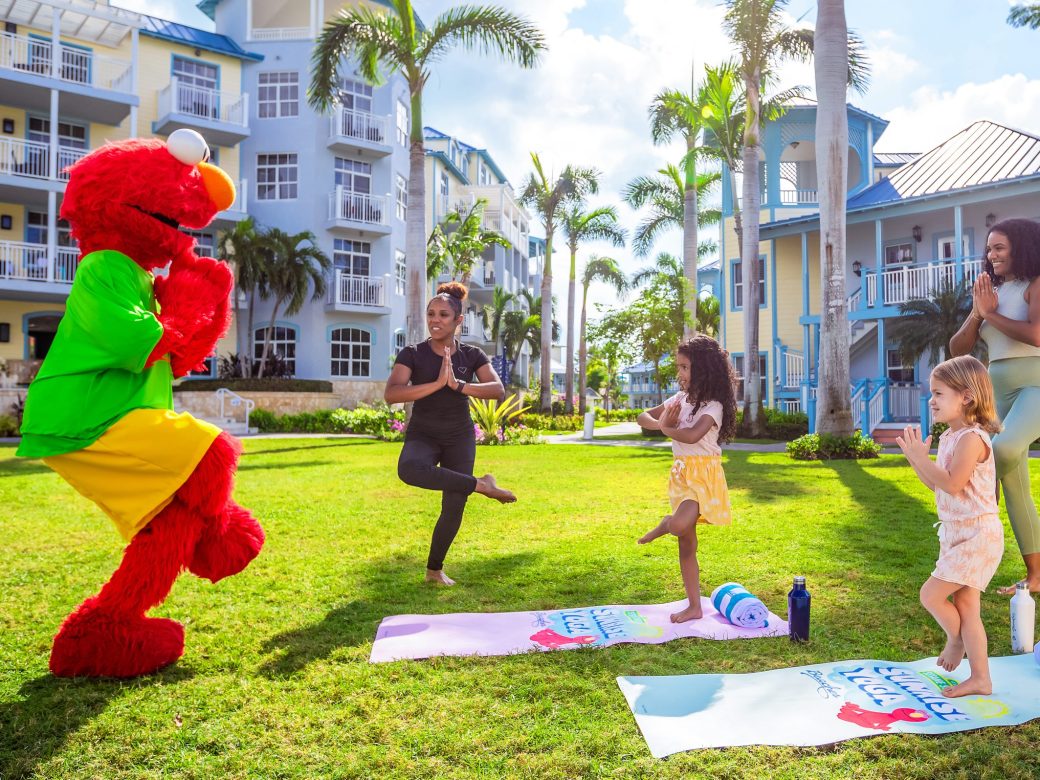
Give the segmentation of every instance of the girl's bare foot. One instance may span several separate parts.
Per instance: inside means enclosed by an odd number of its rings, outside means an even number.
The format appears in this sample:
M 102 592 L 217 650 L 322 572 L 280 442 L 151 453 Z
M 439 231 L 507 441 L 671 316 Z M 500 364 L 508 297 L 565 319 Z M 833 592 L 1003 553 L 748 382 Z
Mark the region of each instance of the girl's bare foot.
M 669 533 L 668 524 L 672 515 L 666 515 L 659 524 L 645 534 L 637 540 L 637 544 L 646 544 L 655 540 Z
M 497 485 L 494 478 L 491 474 L 486 474 L 477 479 L 476 492 L 504 503 L 516 502 L 516 497 L 512 492 Z
M 1017 583 L 1002 587 L 997 590 L 998 594 L 1006 596 L 1011 596 L 1015 595 Z M 1035 580 L 1025 579 L 1021 581 L 1024 581 L 1028 583 L 1029 591 L 1032 594 L 1040 593 L 1040 579 Z
M 671 622 L 676 623 L 680 623 L 702 618 L 702 609 L 699 602 L 695 605 L 691 604 L 685 609 L 670 615 Z
M 948 638 L 947 643 L 943 650 L 937 658 L 937 665 L 947 671 L 953 671 L 958 667 L 965 656 L 965 648 L 963 642 L 959 637 L 954 638 Z
M 983 678 L 972 675 L 962 683 L 944 688 L 942 691 L 943 696 L 949 698 L 954 698 L 971 695 L 988 695 L 992 694 L 992 683 L 990 677 Z
M 425 579 L 426 582 L 444 586 L 452 586 L 456 583 L 443 572 L 443 570 L 435 570 L 427 569 Z

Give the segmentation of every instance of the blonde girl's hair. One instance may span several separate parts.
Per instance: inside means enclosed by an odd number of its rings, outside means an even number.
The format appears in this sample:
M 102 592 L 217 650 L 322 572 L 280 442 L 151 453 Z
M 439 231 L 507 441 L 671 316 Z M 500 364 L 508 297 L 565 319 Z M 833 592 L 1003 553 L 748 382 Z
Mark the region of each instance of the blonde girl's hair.
M 937 365 L 932 372 L 932 377 L 958 392 L 967 392 L 971 398 L 965 406 L 964 415 L 969 425 L 978 425 L 990 433 L 997 433 L 1003 429 L 996 412 L 993 387 L 988 373 L 984 365 L 977 358 L 968 355 L 953 358 Z

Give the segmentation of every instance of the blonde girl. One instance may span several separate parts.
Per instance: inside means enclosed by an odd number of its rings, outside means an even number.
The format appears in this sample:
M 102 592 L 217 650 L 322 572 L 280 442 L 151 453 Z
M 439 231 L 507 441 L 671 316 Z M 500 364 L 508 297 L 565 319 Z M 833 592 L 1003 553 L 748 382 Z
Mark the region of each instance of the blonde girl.
M 1003 527 L 998 517 L 995 465 L 990 435 L 1000 431 L 991 381 L 984 365 L 972 356 L 959 356 L 939 364 L 930 375 L 930 407 L 934 420 L 950 426 L 940 437 L 936 461 L 929 457 L 931 435 L 923 440 L 917 427 L 907 427 L 897 442 L 920 480 L 935 492 L 938 514 L 940 553 L 934 570 L 920 590 L 920 601 L 946 633 L 947 641 L 936 664 L 949 672 L 957 668 L 967 653 L 971 675 L 963 682 L 943 689 L 943 696 L 987 695 L 992 692 L 987 653 L 987 638 L 981 617 L 981 595 L 996 572 L 1004 550 Z

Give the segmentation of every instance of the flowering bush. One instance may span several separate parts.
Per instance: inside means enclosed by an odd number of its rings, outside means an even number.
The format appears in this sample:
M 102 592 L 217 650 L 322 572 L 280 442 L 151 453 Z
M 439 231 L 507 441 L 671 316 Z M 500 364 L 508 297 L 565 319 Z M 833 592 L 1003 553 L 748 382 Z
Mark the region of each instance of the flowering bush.
M 277 415 L 262 409 L 255 410 L 250 417 L 250 422 L 262 432 L 351 433 L 372 435 L 385 440 L 399 440 L 403 438 L 404 424 L 404 410 L 393 410 L 382 402 L 373 407 L 361 403 L 354 409 L 323 410 L 285 415 Z

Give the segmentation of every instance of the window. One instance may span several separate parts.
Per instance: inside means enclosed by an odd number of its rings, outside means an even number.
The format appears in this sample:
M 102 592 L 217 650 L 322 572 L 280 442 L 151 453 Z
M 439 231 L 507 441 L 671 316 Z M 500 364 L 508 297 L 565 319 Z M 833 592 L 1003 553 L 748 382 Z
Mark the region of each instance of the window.
M 176 100 L 176 111 L 190 115 L 214 119 L 219 118 L 220 112 L 218 86 L 218 67 L 208 63 L 177 57 L 173 57 L 172 74 L 178 81 Z
M 299 73 L 292 71 L 259 73 L 258 78 L 257 105 L 259 118 L 297 117 L 299 112 Z
M 483 186 L 491 186 L 491 172 L 489 167 L 485 164 L 479 162 L 479 183 Z
M 398 219 L 404 221 L 406 220 L 407 212 L 407 180 L 402 176 L 398 174 L 396 177 L 396 195 L 395 212 Z
M 914 243 L 909 242 L 897 244 L 886 245 L 884 259 L 886 266 L 893 265 L 906 264 L 914 262 Z
M 269 361 L 271 355 L 277 355 L 285 365 L 287 373 L 291 376 L 295 376 L 295 364 L 296 332 L 294 328 L 282 326 L 275 326 L 271 331 Z M 267 337 L 268 327 L 254 329 L 254 359 L 259 363 L 263 354 L 265 341 Z
M 85 125 L 59 120 L 58 127 L 58 142 L 59 146 L 77 149 L 87 149 L 87 130 Z M 49 118 L 29 117 L 27 140 L 42 143 L 50 143 L 50 122 Z
M 26 239 L 27 243 L 46 245 L 48 241 L 47 216 L 46 212 L 28 211 L 26 221 Z M 60 218 L 56 220 L 57 232 L 56 246 L 61 247 L 75 247 L 76 245 L 72 239 L 68 222 Z
M 297 198 L 298 171 L 296 154 L 286 153 L 282 154 L 257 154 L 257 196 L 259 200 L 291 200 Z
M 738 402 L 742 400 L 744 396 L 744 360 L 743 355 L 732 355 L 734 370 L 738 378 L 738 382 L 736 392 L 736 398 Z M 760 399 L 765 400 L 767 396 L 767 376 L 766 353 L 760 353 L 759 360 L 760 382 Z
M 342 187 L 349 192 L 361 194 L 369 194 L 372 190 L 372 167 L 370 163 L 336 157 L 335 162 L 335 184 Z
M 404 330 L 399 329 L 395 331 L 394 338 L 394 351 L 395 357 L 406 345 L 406 335 Z
M 732 284 L 733 308 L 738 309 L 742 308 L 744 299 L 743 292 L 742 261 L 737 261 L 732 264 Z M 766 300 L 765 291 L 765 259 L 760 256 L 758 265 L 759 273 L 759 304 L 764 305 Z
M 938 259 L 948 260 L 957 258 L 956 251 L 956 242 L 953 236 L 951 235 L 938 240 Z M 960 257 L 965 258 L 970 257 L 970 242 L 969 235 L 965 234 L 962 237 L 962 252 Z
M 196 253 L 198 256 L 216 258 L 214 234 L 190 230 L 184 230 L 184 232 L 193 237 L 196 241 Z
M 406 257 L 404 252 L 400 250 L 395 250 L 395 293 L 402 296 L 406 294 L 406 282 L 407 276 Z
M 408 106 L 402 101 L 398 100 L 396 106 L 396 134 L 398 143 L 402 146 L 408 146 L 409 141 L 410 129 L 408 110 Z
M 371 363 L 371 333 L 357 328 L 336 328 L 331 333 L 331 374 L 335 377 L 349 377 L 356 378 L 369 376 Z
M 441 205 L 441 210 L 442 214 L 447 214 L 449 210 L 449 179 L 446 171 L 442 171 L 440 176 L 439 185 L 439 194 Z
M 333 260 L 335 269 L 349 275 L 368 277 L 370 274 L 371 242 L 356 241 L 344 239 L 335 239 L 334 245 Z
M 339 102 L 346 110 L 371 113 L 373 105 L 373 87 L 361 81 L 352 79 L 342 79 L 338 95 Z
M 887 377 L 891 382 L 904 383 L 913 383 L 915 380 L 915 371 L 914 366 L 905 364 L 898 349 L 888 349 L 886 352 L 886 373 Z

